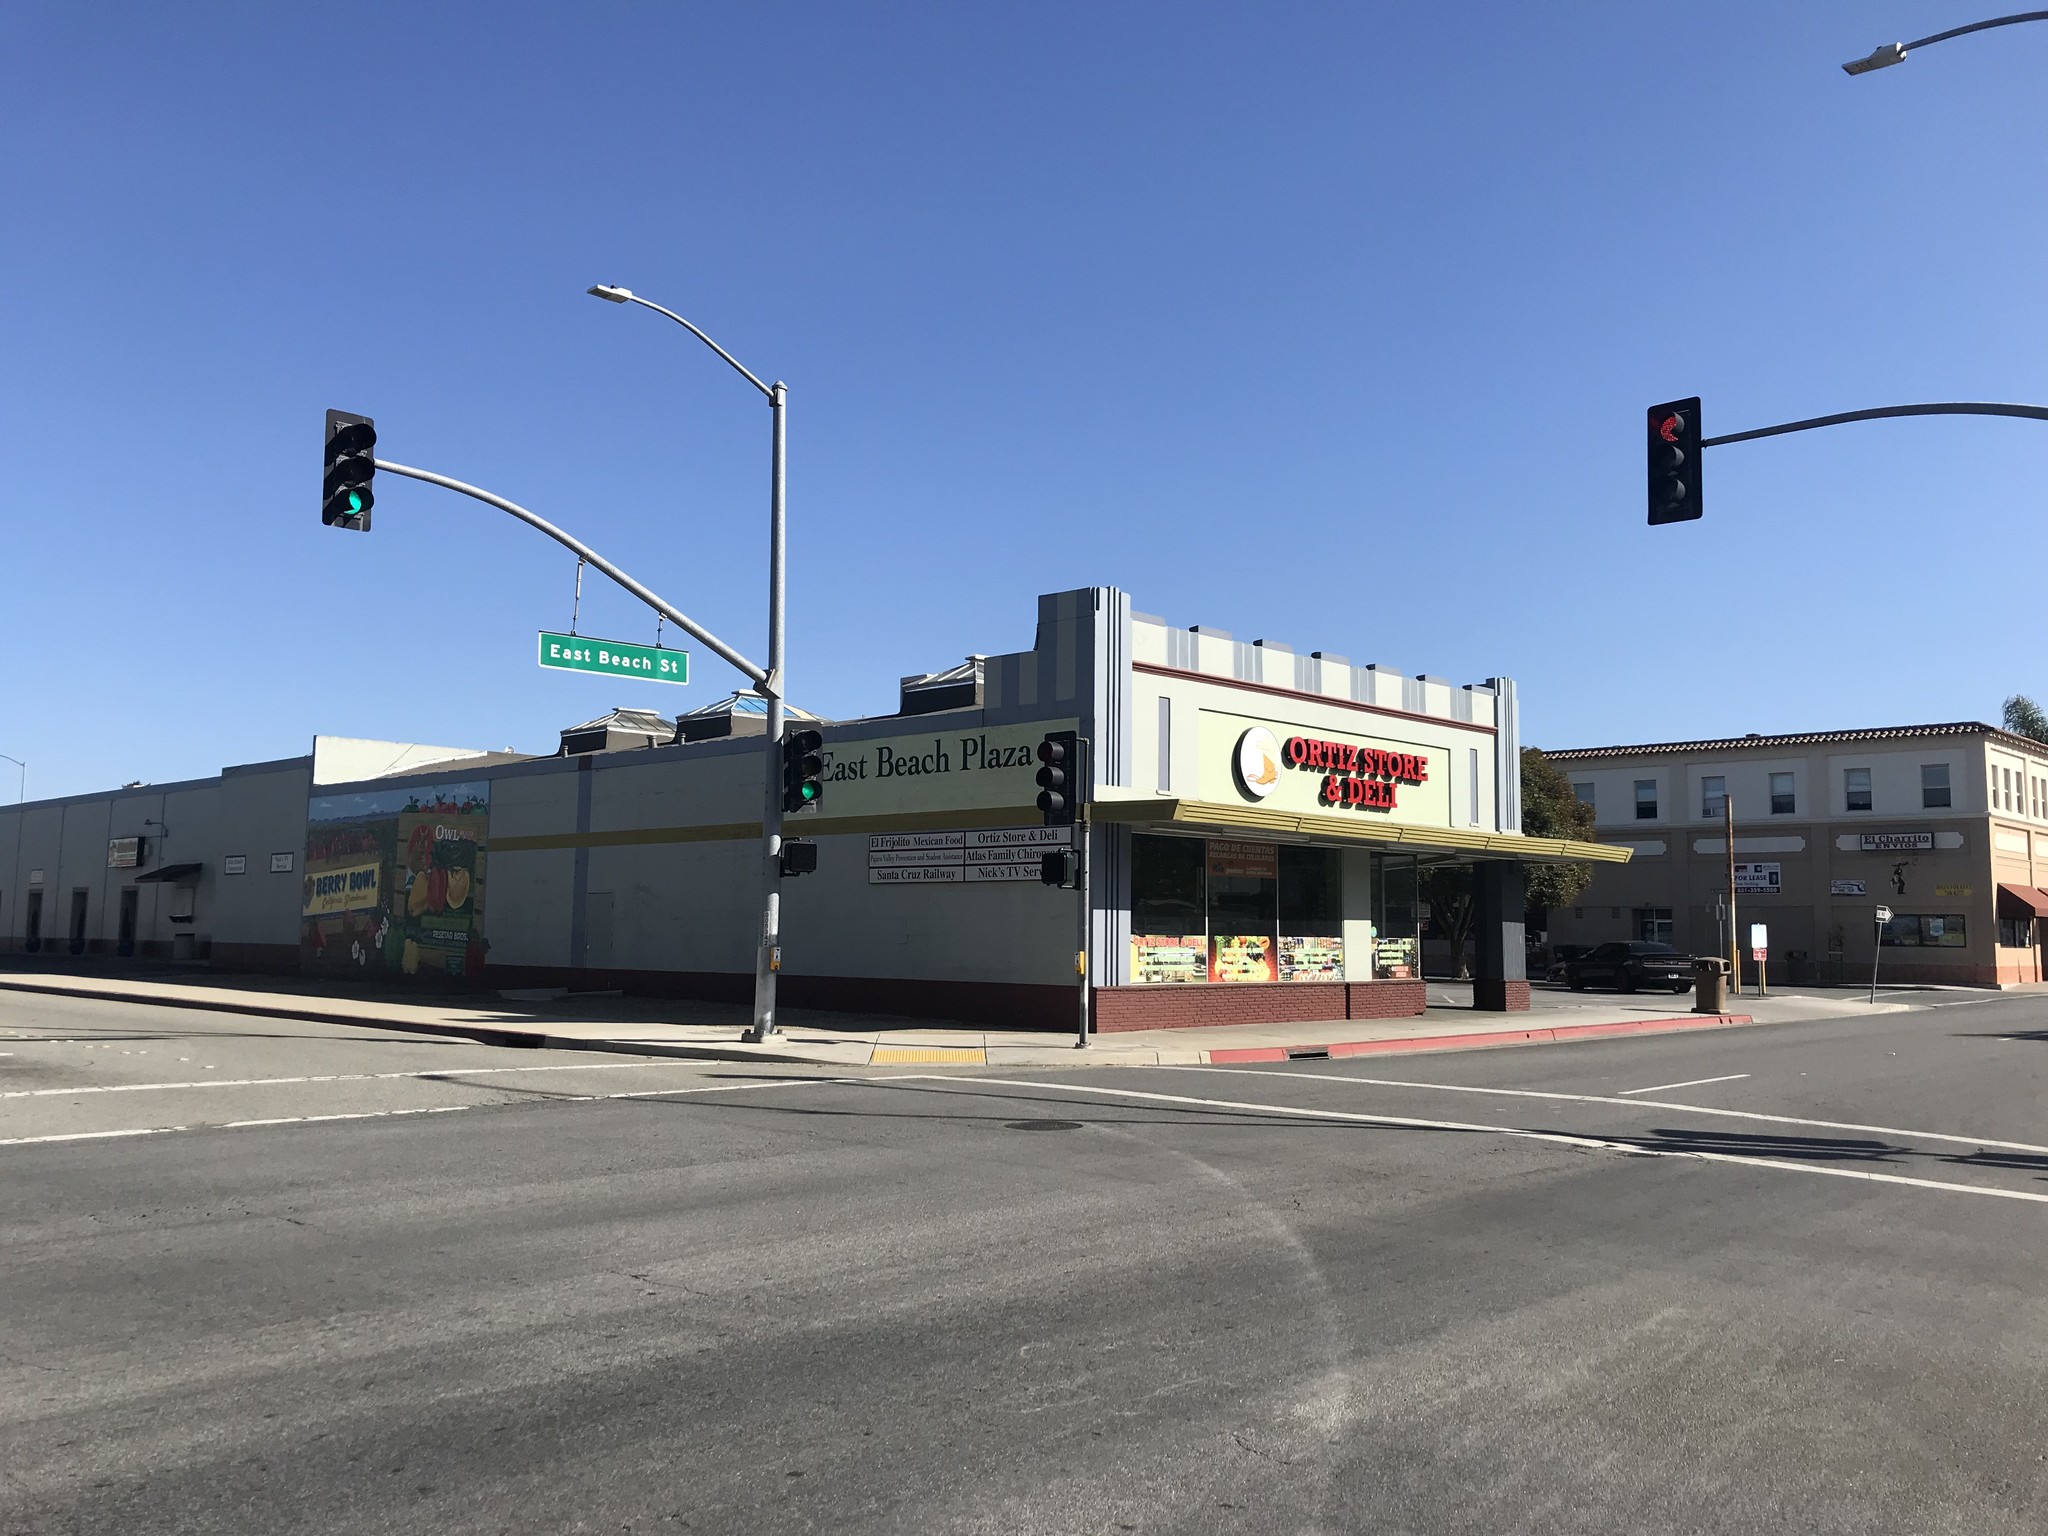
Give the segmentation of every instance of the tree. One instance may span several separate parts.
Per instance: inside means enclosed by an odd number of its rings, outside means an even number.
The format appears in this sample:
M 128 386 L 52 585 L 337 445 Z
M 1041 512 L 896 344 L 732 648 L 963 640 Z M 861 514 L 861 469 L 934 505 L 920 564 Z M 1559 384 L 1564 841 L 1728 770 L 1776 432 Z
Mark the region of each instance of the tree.
M 1522 830 L 1528 836 L 1594 841 L 1595 831 L 1593 807 L 1580 802 L 1568 778 L 1538 749 L 1530 747 L 1521 752 Z M 1594 878 L 1591 864 L 1572 863 L 1531 865 L 1528 870 L 1528 905 L 1533 908 L 1570 907 Z
M 2039 742 L 2048 743 L 2048 715 L 2027 696 L 2017 694 L 2007 698 L 2003 705 L 2003 724 L 2007 731 Z
M 1529 836 L 1593 841 L 1594 810 L 1579 801 L 1567 777 L 1536 748 L 1524 748 L 1521 759 L 1522 831 Z M 1465 975 L 1465 951 L 1475 918 L 1470 864 L 1442 863 L 1422 867 L 1418 877 L 1418 892 L 1429 908 L 1432 931 L 1450 943 L 1452 974 Z M 1527 866 L 1527 903 L 1530 908 L 1570 906 L 1589 884 L 1594 874 L 1589 863 L 1537 863 Z

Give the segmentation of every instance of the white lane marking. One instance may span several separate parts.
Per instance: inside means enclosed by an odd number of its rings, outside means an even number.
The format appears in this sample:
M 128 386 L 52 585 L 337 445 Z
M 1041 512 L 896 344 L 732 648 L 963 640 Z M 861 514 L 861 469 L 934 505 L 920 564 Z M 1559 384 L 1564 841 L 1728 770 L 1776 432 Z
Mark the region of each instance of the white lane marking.
M 1964 1146 L 2048 1155 L 2048 1146 L 1984 1138 L 1717 1108 L 1658 1100 L 1368 1078 L 1322 1073 L 1301 1074 L 1248 1068 L 1160 1066 L 1157 1070 L 1294 1078 L 1305 1080 L 1555 1101 L 1621 1105 L 1634 1108 L 1649 1107 L 1758 1122 L 1836 1130 L 1857 1131 L 1911 1140 L 1934 1141 Z
M 542 1072 L 624 1070 L 636 1067 L 705 1066 L 705 1059 L 649 1058 L 635 1061 L 527 1066 L 483 1067 L 451 1067 L 375 1073 L 312 1075 L 258 1079 L 100 1085 L 0 1092 L 0 1100 L 28 1097 L 202 1089 L 251 1086 L 272 1086 L 428 1078 L 455 1080 L 459 1077 Z
M 0 1139 L 0 1146 L 136 1137 L 170 1133 L 190 1129 L 184 1125 L 147 1128 L 60 1134 L 30 1137 Z
M 1916 1188 L 2048 1204 L 2048 1193 L 1921 1179 L 1903 1175 L 1825 1167 L 1754 1156 L 1678 1148 L 1649 1148 L 1597 1138 L 1522 1128 L 1307 1108 L 1250 1101 L 1230 1101 L 1090 1085 L 1038 1082 L 979 1077 L 951 1078 L 921 1076 L 910 1080 L 1014 1087 L 1060 1093 L 1087 1093 L 1136 1100 L 1405 1129 L 1447 1130 L 1488 1134 L 1632 1156 L 1684 1159 L 1902 1185 Z
M 209 1124 L 162 1126 L 9 1138 L 0 1138 L 0 1147 L 151 1136 L 176 1132 L 265 1127 L 294 1124 L 452 1113 L 478 1108 L 507 1106 L 464 1104 L 341 1114 L 273 1118 Z M 653 1090 L 572 1096 L 556 1101 L 579 1103 L 658 1097 L 675 1097 L 839 1083 L 856 1083 L 861 1079 L 819 1078 L 714 1085 L 696 1088 Z
M 1746 1073 L 1677 1082 L 1632 1090 L 1620 1090 L 1621 1096 L 1629 1096 L 1666 1091 L 1679 1088 L 1712 1084 L 1745 1079 L 1751 1075 Z

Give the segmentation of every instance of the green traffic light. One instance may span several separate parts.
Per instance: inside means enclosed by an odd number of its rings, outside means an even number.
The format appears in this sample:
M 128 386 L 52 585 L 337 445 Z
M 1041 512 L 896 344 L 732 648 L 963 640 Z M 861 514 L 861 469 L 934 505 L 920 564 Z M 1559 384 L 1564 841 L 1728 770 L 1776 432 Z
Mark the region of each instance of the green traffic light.
M 817 791 L 817 785 L 806 782 L 800 788 L 800 797 L 806 801 L 815 799 Z
M 362 499 L 359 493 L 351 491 L 348 498 L 351 514 L 360 514 L 363 506 Z

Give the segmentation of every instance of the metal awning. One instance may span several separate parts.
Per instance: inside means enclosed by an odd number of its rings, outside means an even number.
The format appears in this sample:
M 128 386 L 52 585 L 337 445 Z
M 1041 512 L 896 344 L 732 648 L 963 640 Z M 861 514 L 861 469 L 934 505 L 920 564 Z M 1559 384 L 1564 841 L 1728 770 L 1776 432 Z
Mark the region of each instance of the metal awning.
M 2000 883 L 1998 887 L 1997 912 L 2001 917 L 2048 917 L 2048 893 L 2033 887 L 2015 884 Z
M 136 876 L 136 883 L 195 883 L 204 867 L 200 862 L 187 862 L 166 865 Z
M 1580 861 L 1606 863 L 1626 863 L 1634 852 L 1629 846 L 1455 828 L 1420 826 L 1350 817 L 1308 814 L 1188 799 L 1147 798 L 1097 801 L 1092 808 L 1095 820 L 1136 824 L 1174 824 L 1242 833 L 1265 831 L 1317 839 L 1415 851 L 1512 858 L 1530 862 Z

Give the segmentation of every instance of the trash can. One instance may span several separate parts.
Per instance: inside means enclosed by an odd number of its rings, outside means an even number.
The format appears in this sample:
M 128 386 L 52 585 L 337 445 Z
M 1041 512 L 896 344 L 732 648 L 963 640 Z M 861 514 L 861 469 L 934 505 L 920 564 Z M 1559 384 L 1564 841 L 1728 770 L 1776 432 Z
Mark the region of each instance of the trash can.
M 1693 962 L 1695 973 L 1695 1001 L 1693 1011 L 1702 1014 L 1718 1014 L 1725 1011 L 1727 986 L 1730 967 L 1727 960 L 1716 957 L 1698 957 Z

